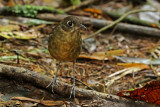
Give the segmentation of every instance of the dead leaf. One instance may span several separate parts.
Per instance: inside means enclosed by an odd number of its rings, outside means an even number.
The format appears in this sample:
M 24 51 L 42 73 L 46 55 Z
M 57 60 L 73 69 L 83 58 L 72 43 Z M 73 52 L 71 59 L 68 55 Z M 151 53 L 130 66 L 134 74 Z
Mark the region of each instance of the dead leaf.
M 88 8 L 84 9 L 85 12 L 89 12 L 99 14 L 101 15 L 102 13 L 102 11 L 98 9 L 92 8 Z
M 135 67 L 143 68 L 144 70 L 144 68 L 148 69 L 150 67 L 148 65 L 141 63 L 118 63 L 118 65 L 120 65 L 124 67 L 124 68 Z
M 66 102 L 62 101 L 58 101 L 46 100 L 39 100 L 25 97 L 12 97 L 12 100 L 18 100 L 25 101 L 29 101 L 33 102 L 40 103 L 46 106 L 57 106 L 62 105 Z
M 79 55 L 79 58 L 89 59 L 98 60 L 107 60 L 106 56 L 106 52 L 97 52 L 93 53 L 91 55 L 87 55 L 83 54 Z
M 120 50 L 113 50 L 107 51 L 106 55 L 109 59 L 113 59 L 114 57 L 112 56 L 119 56 L 125 53 L 126 50 L 122 49 L 118 49 Z
M 41 101 L 41 104 L 48 106 L 59 106 L 64 104 L 64 101 L 56 101 L 46 100 L 44 101 L 45 100 Z
M 0 107 L 15 107 L 20 106 L 18 107 L 23 107 L 23 105 L 21 101 L 16 101 L 18 100 L 12 101 L 14 100 L 10 100 L 8 101 L 0 101 Z
M 89 55 L 83 54 L 82 54 L 78 57 L 81 58 L 89 59 L 98 60 L 108 60 L 108 57 L 110 59 L 114 58 L 113 55 L 118 55 L 116 56 L 121 55 L 126 51 L 122 49 L 119 50 L 113 50 L 105 52 L 95 52 L 90 55 L 88 54 Z
M 160 104 L 160 94 L 159 96 L 160 92 L 160 81 L 152 81 L 151 83 L 147 84 L 143 87 L 139 89 L 136 89 L 132 91 L 123 91 L 118 93 L 117 95 L 123 97 L 129 98 L 131 99 L 144 101 L 158 104 L 159 106 Z

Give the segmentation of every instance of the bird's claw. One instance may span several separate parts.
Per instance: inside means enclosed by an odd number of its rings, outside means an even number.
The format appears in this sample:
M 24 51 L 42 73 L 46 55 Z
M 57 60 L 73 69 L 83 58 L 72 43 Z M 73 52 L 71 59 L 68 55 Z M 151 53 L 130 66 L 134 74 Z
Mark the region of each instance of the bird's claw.
M 50 87 L 51 85 L 52 89 L 52 93 L 54 93 L 54 90 L 53 89 L 56 84 L 56 79 L 54 77 L 53 79 L 48 85 L 46 88 Z
M 74 99 L 75 97 L 75 84 L 73 82 L 72 89 L 71 90 L 69 99 L 71 99 L 73 93 L 73 95 Z

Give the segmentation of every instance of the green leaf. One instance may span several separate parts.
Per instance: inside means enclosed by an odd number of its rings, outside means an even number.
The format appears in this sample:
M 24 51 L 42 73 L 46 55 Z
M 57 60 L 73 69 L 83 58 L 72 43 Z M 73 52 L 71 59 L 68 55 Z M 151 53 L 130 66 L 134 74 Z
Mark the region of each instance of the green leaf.
M 12 61 L 16 59 L 17 59 L 17 55 L 12 55 L 14 56 L 2 56 L 0 57 L 0 61 Z M 26 61 L 30 61 L 30 59 L 22 57 L 23 56 L 19 56 L 19 59 Z
M 64 14 L 64 12 L 58 9 L 52 8 L 54 7 L 41 6 L 27 5 L 16 5 L 13 7 L 7 7 L 7 11 L 10 12 L 11 12 L 19 16 L 31 17 L 35 17 L 38 13 L 39 12 L 41 11 L 54 12 L 61 14 Z
M 70 0 L 72 5 L 78 5 L 82 2 L 80 0 Z

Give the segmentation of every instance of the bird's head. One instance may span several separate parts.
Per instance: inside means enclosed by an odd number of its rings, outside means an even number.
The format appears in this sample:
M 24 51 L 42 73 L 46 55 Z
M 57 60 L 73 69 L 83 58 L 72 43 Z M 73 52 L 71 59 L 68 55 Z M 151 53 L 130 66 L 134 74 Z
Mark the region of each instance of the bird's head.
M 60 22 L 62 23 L 60 23 L 63 30 L 67 32 L 73 32 L 77 30 L 86 30 L 87 29 L 82 23 L 82 22 L 78 17 L 74 16 L 69 16 L 65 18 Z

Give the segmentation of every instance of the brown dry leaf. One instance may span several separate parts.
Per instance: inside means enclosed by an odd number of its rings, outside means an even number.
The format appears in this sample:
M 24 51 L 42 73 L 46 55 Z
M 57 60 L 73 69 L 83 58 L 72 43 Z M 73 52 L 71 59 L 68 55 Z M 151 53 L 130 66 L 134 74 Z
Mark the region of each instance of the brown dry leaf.
M 159 27 L 155 24 L 150 24 L 151 26 L 156 28 Z
M 80 103 L 78 98 L 74 98 L 75 104 L 77 105 L 81 104 Z
M 85 12 L 89 12 L 98 14 L 102 14 L 102 11 L 98 9 L 92 8 L 88 8 L 84 9 Z
M 94 53 L 93 53 L 90 55 L 81 54 L 79 57 L 80 58 L 88 59 L 99 60 L 107 60 L 106 56 L 106 52 L 96 52 Z
M 105 93 L 105 85 L 101 83 L 96 83 L 94 84 L 90 84 L 89 86 L 95 90 L 99 92 L 101 92 Z
M 32 52 L 27 52 L 27 55 L 30 56 L 34 57 L 35 58 L 41 58 L 41 57 L 38 53 Z
M 33 102 L 40 103 L 46 106 L 57 106 L 55 105 L 59 106 L 57 105 L 62 105 L 66 102 L 62 101 L 58 101 L 44 100 L 39 100 L 25 97 L 12 97 L 12 100 L 18 100 L 25 101 L 29 101 Z
M 47 25 L 45 24 L 41 24 L 43 25 L 34 26 L 30 29 L 35 29 L 33 30 L 37 31 L 41 28 L 43 28 Z
M 108 60 L 108 58 L 110 59 L 113 59 L 114 58 L 113 55 L 116 55 L 116 56 L 122 55 L 125 52 L 125 50 L 121 49 L 120 50 L 111 50 L 111 51 L 107 51 L 107 52 L 95 52 L 90 55 L 82 54 L 79 56 L 79 58 L 85 58 L 85 59 L 93 59 L 93 60 Z M 107 58 L 107 57 L 109 57 Z
M 16 99 L 16 101 L 10 100 L 8 101 L 0 101 L 0 107 L 15 107 L 19 106 L 20 107 L 24 107 L 21 101 L 17 101 Z
M 10 0 L 8 3 L 8 6 L 14 6 L 16 4 L 12 1 L 14 0 Z
M 37 38 L 37 34 L 34 32 L 29 33 L 19 32 L 14 32 L 15 36 L 16 34 L 15 38 L 20 39 L 33 39 Z
M 107 51 L 106 55 L 109 59 L 113 59 L 114 58 L 113 55 L 118 56 L 123 55 L 121 54 L 125 53 L 126 50 L 122 49 L 118 49 L 120 50 L 113 50 Z
M 37 65 L 38 66 L 35 66 L 33 70 L 37 72 L 39 72 L 44 73 L 45 71 L 46 70 L 42 69 L 42 67 Z
M 123 91 L 118 93 L 117 95 L 121 97 L 124 97 L 136 100 L 138 101 L 139 100 L 148 102 L 155 103 L 159 105 L 160 105 L 160 95 L 159 97 L 160 89 L 160 81 L 154 81 L 150 82 L 149 84 L 147 84 L 141 88 L 137 89 L 135 89 L 132 91 L 128 90 L 130 91 Z
M 124 67 L 125 68 L 136 67 L 140 68 L 144 68 L 148 69 L 150 67 L 148 65 L 141 63 L 118 63 L 118 65 L 120 65 Z
M 56 101 L 46 100 L 44 101 L 45 100 L 41 101 L 41 104 L 48 106 L 59 106 L 64 104 L 64 101 Z

